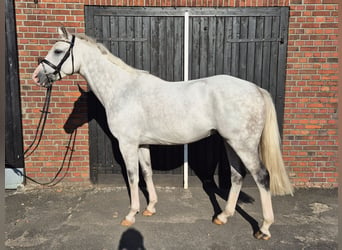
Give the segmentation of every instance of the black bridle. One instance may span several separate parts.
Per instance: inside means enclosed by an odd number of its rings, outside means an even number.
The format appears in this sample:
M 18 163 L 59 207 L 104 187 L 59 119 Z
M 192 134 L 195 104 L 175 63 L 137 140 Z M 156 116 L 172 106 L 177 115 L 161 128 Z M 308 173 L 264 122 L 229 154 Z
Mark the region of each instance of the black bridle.
M 45 71 L 44 63 L 45 64 L 49 66 L 55 70 L 52 74 L 57 75 L 58 73 L 59 77 L 59 80 L 62 79 L 60 71 L 61 71 L 61 68 L 64 63 L 68 58 L 71 54 L 72 64 L 72 75 L 74 72 L 74 61 L 73 50 L 75 39 L 75 35 L 72 35 L 72 38 L 70 42 L 68 41 L 62 41 L 70 44 L 69 48 L 62 59 L 57 66 L 45 59 L 43 59 L 38 63 L 43 65 L 44 71 Z

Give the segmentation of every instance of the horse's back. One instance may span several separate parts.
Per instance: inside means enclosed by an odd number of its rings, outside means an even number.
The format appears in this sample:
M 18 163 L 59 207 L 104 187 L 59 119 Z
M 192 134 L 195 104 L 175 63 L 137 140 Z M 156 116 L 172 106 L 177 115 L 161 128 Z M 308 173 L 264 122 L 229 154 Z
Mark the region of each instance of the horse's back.
M 202 84 L 198 89 L 198 93 L 204 92 L 203 97 L 209 96 L 209 101 L 208 101 L 211 105 L 212 111 L 216 113 L 222 111 L 227 116 L 233 116 L 240 111 L 247 114 L 250 109 L 262 109 L 263 103 L 263 98 L 260 91 L 259 87 L 254 84 L 254 83 L 228 75 L 219 75 L 215 76 L 197 80 L 198 81 L 202 81 L 206 84 Z M 193 94 L 190 91 L 188 94 L 190 99 Z M 192 83 L 196 84 L 196 80 Z
M 229 75 L 218 75 L 210 77 L 206 78 L 202 78 L 207 82 L 207 87 L 211 89 L 213 92 L 218 93 L 223 90 L 224 95 L 229 96 L 243 95 L 246 96 L 253 95 L 257 94 L 258 88 L 254 83 Z

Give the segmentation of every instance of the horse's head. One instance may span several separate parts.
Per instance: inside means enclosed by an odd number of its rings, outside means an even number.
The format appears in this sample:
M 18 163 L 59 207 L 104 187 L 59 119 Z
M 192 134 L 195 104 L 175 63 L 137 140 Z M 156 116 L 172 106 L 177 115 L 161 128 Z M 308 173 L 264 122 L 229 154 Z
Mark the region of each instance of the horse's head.
M 62 27 L 58 29 L 60 37 L 60 40 L 57 41 L 50 50 L 47 55 L 44 59 L 40 61 L 38 66 L 33 73 L 32 78 L 37 85 L 41 86 L 48 87 L 55 81 L 62 79 L 66 75 L 71 75 L 74 73 L 79 71 L 80 64 L 76 57 L 74 57 L 74 48 L 77 38 L 73 35 L 69 34 L 65 28 Z

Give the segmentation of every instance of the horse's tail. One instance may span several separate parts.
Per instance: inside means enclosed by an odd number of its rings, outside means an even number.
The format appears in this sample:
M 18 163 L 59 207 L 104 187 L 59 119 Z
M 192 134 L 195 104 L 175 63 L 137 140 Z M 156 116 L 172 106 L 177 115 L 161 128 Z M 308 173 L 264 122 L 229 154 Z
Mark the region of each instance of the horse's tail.
M 278 126 L 275 108 L 271 97 L 269 93 L 265 90 L 261 88 L 261 92 L 265 103 L 265 113 L 266 117 L 265 124 L 262 134 L 259 146 L 259 151 L 262 162 L 264 163 L 270 175 L 270 190 L 273 195 L 284 195 L 289 194 L 293 195 L 293 187 L 289 179 L 282 157 L 280 146 L 281 141 Z

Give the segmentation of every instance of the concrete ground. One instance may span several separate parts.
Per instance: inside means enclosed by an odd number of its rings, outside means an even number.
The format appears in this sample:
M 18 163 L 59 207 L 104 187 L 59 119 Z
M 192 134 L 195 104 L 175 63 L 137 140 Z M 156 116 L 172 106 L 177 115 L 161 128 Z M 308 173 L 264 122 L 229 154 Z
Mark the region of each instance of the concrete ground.
M 165 184 L 158 177 L 157 192 L 160 198 L 157 207 L 157 213 L 151 217 L 143 217 L 141 213 L 136 216 L 136 222 L 133 226 L 128 228 L 120 226 L 120 222 L 128 211 L 129 201 L 127 189 L 124 184 L 106 185 L 84 187 L 26 188 L 16 191 L 6 191 L 6 210 L 5 241 L 6 249 L 70 249 L 93 250 L 116 249 L 123 250 L 146 249 L 150 250 L 175 249 L 213 249 L 217 250 L 230 249 L 272 249 L 283 250 L 310 249 L 314 250 L 337 249 L 338 213 L 337 189 L 297 189 L 294 196 L 273 197 L 273 204 L 276 222 L 271 226 L 272 239 L 265 241 L 254 239 L 253 234 L 262 220 L 260 201 L 258 191 L 254 183 L 250 185 L 244 185 L 242 199 L 237 208 L 236 214 L 230 219 L 226 225 L 218 226 L 211 222 L 212 218 L 225 204 L 226 191 L 220 191 L 210 186 L 203 189 L 201 185 L 190 185 L 188 191 L 174 185 L 169 186 Z M 141 192 L 141 208 L 146 207 L 146 200 Z M 252 203 L 247 203 L 252 199 L 256 200 Z

